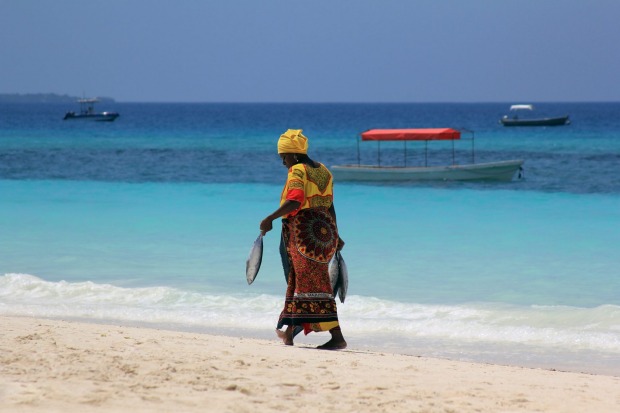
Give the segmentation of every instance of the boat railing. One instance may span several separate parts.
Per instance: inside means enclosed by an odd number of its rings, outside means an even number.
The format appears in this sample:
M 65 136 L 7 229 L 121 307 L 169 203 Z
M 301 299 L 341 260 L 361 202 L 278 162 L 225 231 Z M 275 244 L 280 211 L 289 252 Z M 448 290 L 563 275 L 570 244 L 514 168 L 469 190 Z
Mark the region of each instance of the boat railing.
M 475 164 L 475 131 L 465 128 L 454 128 L 463 134 L 465 134 L 470 137 L 460 137 L 456 139 L 451 139 L 452 143 L 452 165 L 456 165 L 456 151 L 455 142 L 456 140 L 467 141 L 471 141 L 471 154 L 472 164 Z M 424 166 L 428 168 L 428 143 L 430 139 L 424 139 L 424 162 Z M 404 167 L 408 167 L 408 161 L 407 140 L 403 140 L 404 147 L 403 149 Z M 361 156 L 360 143 L 362 140 L 360 135 L 357 139 L 357 160 L 358 166 L 361 166 Z M 381 140 L 377 140 L 377 166 L 381 166 Z

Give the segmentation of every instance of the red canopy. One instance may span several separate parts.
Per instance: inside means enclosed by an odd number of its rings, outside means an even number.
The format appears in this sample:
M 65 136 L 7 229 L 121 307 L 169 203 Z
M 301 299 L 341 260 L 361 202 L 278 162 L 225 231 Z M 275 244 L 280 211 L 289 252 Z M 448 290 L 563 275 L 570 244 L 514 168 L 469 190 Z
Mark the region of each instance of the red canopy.
M 372 129 L 362 133 L 362 140 L 367 141 L 396 141 L 419 140 L 453 140 L 460 139 L 460 131 L 449 128 L 431 128 L 429 129 Z

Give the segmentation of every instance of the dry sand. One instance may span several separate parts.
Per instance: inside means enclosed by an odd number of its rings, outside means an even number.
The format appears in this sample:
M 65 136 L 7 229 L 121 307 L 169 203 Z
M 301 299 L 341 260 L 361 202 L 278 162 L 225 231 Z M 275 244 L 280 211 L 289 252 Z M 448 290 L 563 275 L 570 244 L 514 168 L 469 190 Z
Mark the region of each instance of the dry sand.
M 0 317 L 0 412 L 176 412 L 353 412 L 620 412 L 620 377 L 471 363 L 353 350 L 332 352 L 301 345 L 287 347 L 275 340 L 271 341 L 128 327 L 17 317 Z

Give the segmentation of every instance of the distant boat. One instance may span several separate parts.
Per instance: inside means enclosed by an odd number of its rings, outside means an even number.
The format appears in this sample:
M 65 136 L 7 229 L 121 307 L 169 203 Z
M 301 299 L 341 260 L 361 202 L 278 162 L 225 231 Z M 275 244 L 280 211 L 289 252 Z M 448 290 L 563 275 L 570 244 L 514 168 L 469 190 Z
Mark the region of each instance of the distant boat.
M 505 115 L 499 122 L 505 126 L 558 126 L 570 124 L 569 115 L 559 117 L 547 118 L 519 118 L 518 113 L 521 111 L 530 111 L 534 110 L 533 105 L 527 104 L 520 104 L 510 106 L 511 116 Z
M 96 98 L 84 98 L 77 101 L 80 105 L 80 113 L 71 112 L 67 112 L 64 117 L 63 120 L 76 119 L 80 119 L 98 121 L 106 121 L 110 122 L 115 120 L 120 115 L 115 112 L 102 112 L 96 113 L 94 107 L 95 103 L 101 102 Z
M 465 181 L 476 180 L 511 181 L 517 171 L 521 171 L 524 160 L 507 160 L 494 162 L 476 163 L 473 144 L 473 132 L 467 131 L 471 133 L 472 149 L 472 164 L 456 164 L 454 157 L 454 141 L 461 139 L 461 131 L 449 128 L 434 128 L 429 129 L 374 129 L 361 133 L 361 141 L 377 141 L 380 145 L 380 141 L 405 141 L 405 166 L 380 166 L 380 146 L 378 150 L 379 165 L 360 165 L 359 140 L 358 141 L 358 165 L 335 165 L 330 168 L 336 180 L 349 181 Z M 429 141 L 437 140 L 451 140 L 453 144 L 453 157 L 451 165 L 435 166 L 428 166 L 427 149 L 425 147 L 425 165 L 412 167 L 406 165 L 406 141 L 424 141 L 427 146 Z

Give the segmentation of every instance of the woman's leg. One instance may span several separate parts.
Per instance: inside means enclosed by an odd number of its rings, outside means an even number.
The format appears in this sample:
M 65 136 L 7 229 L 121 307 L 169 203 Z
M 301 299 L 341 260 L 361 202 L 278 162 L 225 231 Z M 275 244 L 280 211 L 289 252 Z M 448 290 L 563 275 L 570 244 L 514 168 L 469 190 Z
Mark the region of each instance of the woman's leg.
M 276 333 L 278 337 L 282 340 L 285 345 L 294 345 L 293 338 L 293 330 L 292 326 L 288 325 L 285 331 L 280 330 L 276 328 Z

